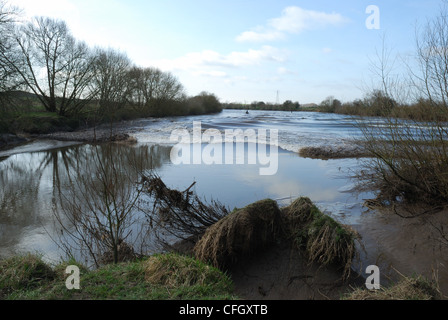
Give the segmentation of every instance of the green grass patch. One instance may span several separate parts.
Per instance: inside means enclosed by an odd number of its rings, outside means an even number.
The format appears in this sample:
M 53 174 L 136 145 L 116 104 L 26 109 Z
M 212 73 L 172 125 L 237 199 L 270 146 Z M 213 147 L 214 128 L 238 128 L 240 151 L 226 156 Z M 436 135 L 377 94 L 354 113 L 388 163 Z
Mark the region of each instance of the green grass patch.
M 41 134 L 45 134 L 54 132 L 59 131 L 68 131 L 73 130 L 77 127 L 78 123 L 72 119 L 60 116 L 55 113 L 43 112 L 32 112 L 28 113 L 24 113 L 16 115 L 11 120 L 11 124 L 8 129 L 16 133 Z
M 0 298 L 10 295 L 19 290 L 30 291 L 30 292 L 34 291 L 39 287 L 44 286 L 48 283 L 53 281 L 56 277 L 55 271 L 42 261 L 41 257 L 29 254 L 24 256 L 19 256 L 6 260 L 0 262 Z
M 172 292 L 177 298 L 184 298 L 203 299 L 204 296 L 208 299 L 232 299 L 231 294 L 233 290 L 233 284 L 230 278 L 218 269 L 195 259 L 175 254 L 169 254 L 167 255 L 157 255 L 146 261 L 145 277 L 148 282 L 158 287 L 165 288 L 168 292 Z

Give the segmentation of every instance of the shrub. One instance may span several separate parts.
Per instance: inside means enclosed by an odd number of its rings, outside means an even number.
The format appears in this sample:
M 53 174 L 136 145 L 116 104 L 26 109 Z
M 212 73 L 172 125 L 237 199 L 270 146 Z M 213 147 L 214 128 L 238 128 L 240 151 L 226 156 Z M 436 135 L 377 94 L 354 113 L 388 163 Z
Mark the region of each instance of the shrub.
M 386 118 L 380 126 L 374 123 L 365 122 L 361 127 L 364 137 L 360 142 L 373 157 L 365 162 L 365 168 L 357 176 L 363 186 L 379 191 L 377 200 L 382 204 L 405 203 L 414 203 L 418 202 L 431 205 L 437 205 L 448 203 L 448 152 L 448 132 L 443 122 L 437 120 L 442 116 L 435 116 L 434 121 L 401 120 L 392 117 Z M 433 109 L 432 114 L 440 114 L 440 110 Z M 444 112 L 448 117 L 448 112 Z

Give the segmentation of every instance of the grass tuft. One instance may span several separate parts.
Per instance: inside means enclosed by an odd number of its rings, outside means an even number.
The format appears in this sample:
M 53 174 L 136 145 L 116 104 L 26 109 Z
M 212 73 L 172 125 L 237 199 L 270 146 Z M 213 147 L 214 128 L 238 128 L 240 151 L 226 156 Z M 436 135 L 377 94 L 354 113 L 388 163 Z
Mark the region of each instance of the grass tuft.
M 338 265 L 343 268 L 343 278 L 348 278 L 351 272 L 352 261 L 356 255 L 356 247 L 355 240 L 359 238 L 357 232 L 348 226 L 342 224 L 321 212 L 312 202 L 309 198 L 302 197 L 293 202 L 290 206 L 283 209 L 289 229 L 289 233 L 297 247 L 304 249 L 308 255 L 310 261 L 317 262 L 324 266 L 332 264 Z
M 55 279 L 56 273 L 38 256 L 29 254 L 27 255 L 14 257 L 10 259 L 0 261 L 0 297 L 8 295 L 17 290 L 24 289 L 33 289 Z
M 441 299 L 441 294 L 434 283 L 421 276 L 414 277 L 404 277 L 401 281 L 390 287 L 377 290 L 356 289 L 350 294 L 344 297 L 343 300 L 437 300 Z

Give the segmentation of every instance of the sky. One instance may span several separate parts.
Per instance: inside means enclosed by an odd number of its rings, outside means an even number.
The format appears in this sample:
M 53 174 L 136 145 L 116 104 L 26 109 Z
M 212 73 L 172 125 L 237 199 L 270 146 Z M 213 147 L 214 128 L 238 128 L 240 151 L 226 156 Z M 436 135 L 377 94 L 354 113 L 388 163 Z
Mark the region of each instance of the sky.
M 92 46 L 108 47 L 125 52 L 136 65 L 143 67 L 155 67 L 174 74 L 184 86 L 188 95 L 192 96 L 204 91 L 213 93 L 223 102 L 249 103 L 259 101 L 274 103 L 288 100 L 297 101 L 302 104 L 319 103 L 331 95 L 344 102 L 362 98 L 375 84 L 371 66 L 378 63 L 378 54 L 384 48 L 400 61 L 412 59 L 415 52 L 416 31 L 440 11 L 441 0 L 311 0 L 271 0 L 110 0 L 8 0 L 8 3 L 22 8 L 24 19 L 36 16 L 45 16 L 66 21 L 74 36 Z M 401 73 L 400 63 L 396 63 L 394 72 Z

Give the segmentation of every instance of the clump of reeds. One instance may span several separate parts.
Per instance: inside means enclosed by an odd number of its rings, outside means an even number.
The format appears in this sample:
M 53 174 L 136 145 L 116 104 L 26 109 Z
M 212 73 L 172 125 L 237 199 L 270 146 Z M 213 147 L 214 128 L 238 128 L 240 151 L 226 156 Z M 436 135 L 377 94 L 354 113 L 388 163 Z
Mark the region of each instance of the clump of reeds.
M 323 265 L 337 265 L 342 267 L 343 271 L 343 278 L 348 278 L 351 272 L 352 261 L 356 255 L 356 245 L 355 240 L 359 238 L 359 234 L 350 227 L 342 224 L 322 212 L 313 204 L 309 198 L 299 198 L 288 207 L 283 209 L 289 229 L 289 234 L 295 243 L 297 247 L 303 248 L 311 261 L 317 262 Z
M 207 229 L 203 237 L 199 240 L 194 249 L 196 258 L 219 268 L 224 269 L 230 266 L 240 258 L 250 256 L 262 249 L 274 243 L 281 235 L 282 219 L 280 210 L 276 202 L 272 200 L 263 200 L 248 206 L 242 209 L 237 210 Z

